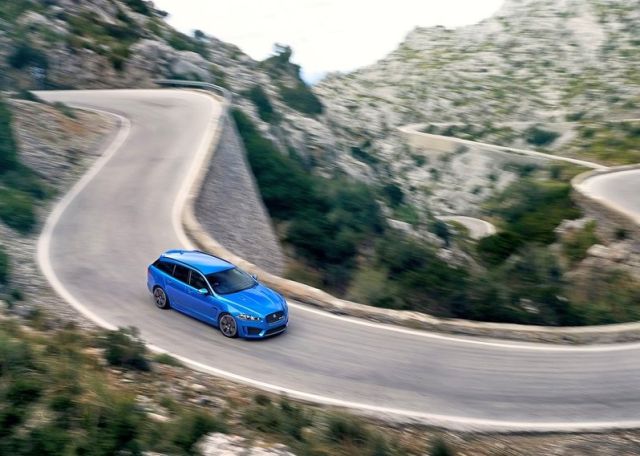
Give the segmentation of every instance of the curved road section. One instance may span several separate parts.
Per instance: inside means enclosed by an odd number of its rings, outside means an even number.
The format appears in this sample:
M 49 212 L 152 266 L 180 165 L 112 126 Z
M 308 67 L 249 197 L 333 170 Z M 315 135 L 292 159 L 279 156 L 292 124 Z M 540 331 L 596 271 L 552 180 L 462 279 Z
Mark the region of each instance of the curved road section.
M 640 345 L 565 347 L 458 338 L 382 325 L 332 315 L 292 304 L 290 329 L 281 336 L 258 342 L 226 339 L 215 329 L 175 312 L 155 309 L 145 285 L 146 266 L 162 251 L 186 243 L 175 223 L 176 205 L 195 160 L 222 110 L 215 98 L 188 91 L 160 90 L 146 91 L 49 92 L 40 94 L 44 99 L 113 112 L 129 119 L 116 142 L 54 211 L 40 240 L 39 261 L 47 276 L 66 299 L 96 321 L 106 326 L 137 326 L 148 343 L 172 353 L 203 370 L 312 401 L 361 409 L 370 413 L 464 429 L 569 430 L 639 426 L 640 415 Z
M 630 218 L 638 224 L 640 224 L 640 169 L 629 169 L 609 173 L 597 174 L 586 179 L 578 185 L 579 190 L 585 194 L 605 204 Z

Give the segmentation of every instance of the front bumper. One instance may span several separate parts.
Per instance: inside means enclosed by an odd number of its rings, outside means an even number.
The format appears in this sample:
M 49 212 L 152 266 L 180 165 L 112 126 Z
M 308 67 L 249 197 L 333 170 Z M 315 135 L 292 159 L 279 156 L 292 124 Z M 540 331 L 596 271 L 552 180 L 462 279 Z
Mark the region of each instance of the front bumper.
M 268 323 L 264 320 L 259 322 L 251 321 L 246 321 L 236 318 L 238 328 L 239 336 L 244 338 L 257 339 L 273 336 L 284 332 L 288 326 L 288 314 L 283 318 L 276 322 L 272 323 Z

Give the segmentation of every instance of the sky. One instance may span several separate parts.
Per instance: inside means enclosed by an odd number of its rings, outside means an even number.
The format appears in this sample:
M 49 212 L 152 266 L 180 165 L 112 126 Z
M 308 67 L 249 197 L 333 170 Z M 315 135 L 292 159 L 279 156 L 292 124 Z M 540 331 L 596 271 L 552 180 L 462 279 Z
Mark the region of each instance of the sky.
M 373 63 L 393 50 L 415 26 L 438 26 L 455 27 L 476 23 L 496 12 L 504 0 L 225 0 L 154 0 L 156 7 L 169 13 L 168 22 L 182 32 L 191 33 L 195 28 L 224 41 L 235 44 L 254 59 L 261 60 L 272 54 L 274 43 L 289 44 L 293 49 L 293 61 L 301 65 L 305 79 L 312 83 L 328 72 L 338 71 L 345 72 Z

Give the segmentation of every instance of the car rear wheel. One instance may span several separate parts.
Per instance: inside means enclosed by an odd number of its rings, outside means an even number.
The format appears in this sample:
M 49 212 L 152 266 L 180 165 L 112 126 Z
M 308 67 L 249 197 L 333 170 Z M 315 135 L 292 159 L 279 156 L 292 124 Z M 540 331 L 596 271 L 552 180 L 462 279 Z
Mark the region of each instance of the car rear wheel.
M 233 338 L 237 336 L 237 325 L 235 319 L 229 314 L 223 314 L 219 320 L 219 328 L 222 333 L 225 337 Z
M 160 287 L 156 287 L 153 291 L 154 302 L 158 308 L 162 309 L 166 309 L 170 308 L 169 300 L 164 290 Z

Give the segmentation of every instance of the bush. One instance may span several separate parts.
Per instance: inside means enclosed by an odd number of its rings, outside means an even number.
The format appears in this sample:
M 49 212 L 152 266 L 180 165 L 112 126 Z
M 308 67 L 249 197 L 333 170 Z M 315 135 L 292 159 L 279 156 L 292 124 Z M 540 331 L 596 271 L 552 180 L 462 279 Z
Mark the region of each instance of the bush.
M 596 226 L 596 222 L 589 222 L 583 229 L 568 236 L 563 242 L 563 251 L 572 264 L 576 263 L 584 259 L 586 256 L 587 251 L 592 245 L 597 244 L 599 240 L 595 232 Z
M 225 424 L 208 413 L 201 411 L 192 411 L 186 413 L 178 419 L 176 423 L 172 426 L 173 433 L 171 440 L 174 445 L 189 455 L 196 454 L 195 445 L 204 435 L 214 432 L 227 432 L 227 428 Z
M 274 110 L 272 105 L 267 95 L 262 88 L 258 85 L 254 85 L 248 92 L 246 95 L 253 102 L 257 109 L 259 114 L 260 118 L 266 122 L 272 122 L 276 118 Z
M 8 62 L 14 69 L 23 69 L 30 66 L 38 67 L 44 69 L 48 69 L 48 61 L 46 55 L 40 50 L 34 47 L 29 42 L 21 42 L 8 57 Z
M 12 117 L 8 106 L 4 98 L 0 96 L 0 170 L 6 170 L 14 168 L 18 162 L 18 155 L 16 142 L 12 127 Z
M 401 188 L 397 184 L 391 183 L 386 185 L 382 188 L 382 192 L 389 205 L 393 208 L 396 208 L 401 205 L 404 201 L 404 194 Z
M 575 314 L 580 316 L 579 324 L 591 325 L 620 323 L 640 320 L 640 283 L 622 270 L 606 270 L 591 268 L 574 275 L 567 289 L 567 295 Z
M 183 367 L 184 365 L 181 361 L 170 355 L 166 353 L 162 353 L 154 356 L 153 359 L 154 362 L 171 366 L 178 367 Z
M 300 81 L 294 87 L 281 86 L 278 88 L 283 101 L 290 107 L 304 114 L 312 116 L 318 115 L 323 112 L 323 106 L 320 100 L 304 82 Z
M 4 248 L 0 247 L 0 284 L 7 284 L 9 280 L 10 272 L 10 259 Z
M 0 219 L 10 227 L 24 234 L 29 233 L 36 224 L 35 204 L 33 200 L 30 196 L 23 192 L 4 188 L 0 188 Z
M 146 356 L 146 348 L 139 336 L 139 331 L 132 326 L 127 328 L 120 328 L 115 331 L 108 331 L 105 336 L 102 344 L 105 351 L 105 358 L 110 365 L 138 370 L 146 371 L 150 370 L 150 366 Z
M 543 147 L 549 145 L 555 141 L 559 137 L 559 133 L 552 131 L 544 130 L 538 126 L 534 126 L 529 128 L 525 132 L 525 138 L 527 142 L 535 146 Z
M 255 398 L 257 402 L 255 406 L 247 410 L 243 417 L 243 423 L 262 432 L 279 434 L 296 441 L 302 440 L 302 429 L 311 424 L 311 418 L 304 409 L 303 407 L 293 404 L 284 398 L 280 400 L 278 404 L 274 403 L 260 395 Z
M 486 263 L 490 265 L 496 265 L 501 263 L 509 257 L 522 246 L 523 242 L 521 238 L 512 232 L 502 232 L 489 236 L 485 237 L 479 240 L 476 249 L 481 259 Z
M 433 443 L 429 452 L 429 456 L 454 456 L 454 451 L 450 449 L 450 448 L 443 439 L 439 438 Z
M 152 10 L 144 0 L 124 0 L 124 3 L 135 12 L 148 16 L 152 15 Z
M 187 51 L 196 52 L 206 59 L 209 59 L 209 51 L 206 46 L 205 42 L 192 38 L 182 33 L 172 30 L 170 35 L 167 40 L 167 42 L 170 46 L 179 51 Z
M 528 242 L 547 244 L 555 241 L 555 229 L 563 219 L 573 219 L 580 216 L 580 212 L 571 199 L 571 187 L 569 183 L 539 181 L 529 178 L 524 178 L 512 184 L 490 203 L 489 208 L 495 214 L 500 216 L 505 222 L 504 230 Z

